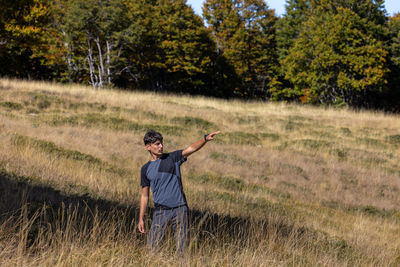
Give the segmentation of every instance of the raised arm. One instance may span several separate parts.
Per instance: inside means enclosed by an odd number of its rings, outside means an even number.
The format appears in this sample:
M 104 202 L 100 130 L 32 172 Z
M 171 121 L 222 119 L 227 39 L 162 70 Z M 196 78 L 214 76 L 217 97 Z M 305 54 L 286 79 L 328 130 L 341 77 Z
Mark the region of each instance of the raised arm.
M 146 234 L 144 222 L 144 217 L 146 210 L 148 202 L 149 194 L 149 187 L 147 186 L 143 187 L 142 188 L 142 192 L 140 202 L 140 207 L 139 220 L 138 229 L 141 233 Z
M 203 138 L 195 142 L 188 147 L 183 150 L 182 155 L 185 158 L 202 148 L 207 142 L 213 140 L 215 135 L 219 134 L 220 132 L 221 131 L 217 131 L 207 135 Z

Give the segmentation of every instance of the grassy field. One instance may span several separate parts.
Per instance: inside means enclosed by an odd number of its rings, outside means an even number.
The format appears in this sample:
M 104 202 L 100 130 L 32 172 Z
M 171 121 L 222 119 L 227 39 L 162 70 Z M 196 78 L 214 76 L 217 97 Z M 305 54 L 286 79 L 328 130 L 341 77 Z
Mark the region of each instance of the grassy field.
M 228 101 L 209 98 L 94 89 L 80 86 L 0 79 L 0 266 L 175 266 L 179 264 L 189 266 L 400 266 L 400 116 L 377 112 L 342 110 L 275 103 Z M 173 236 L 169 232 L 159 255 L 150 255 L 145 246 L 145 237 L 137 231 L 138 204 L 140 196 L 140 168 L 150 158 L 143 145 L 143 136 L 150 127 L 163 133 L 166 151 L 184 148 L 212 130 L 221 130 L 222 134 L 182 165 L 184 187 L 191 211 L 191 235 L 190 250 L 184 258 L 176 257 Z M 148 226 L 152 222 L 147 215 Z

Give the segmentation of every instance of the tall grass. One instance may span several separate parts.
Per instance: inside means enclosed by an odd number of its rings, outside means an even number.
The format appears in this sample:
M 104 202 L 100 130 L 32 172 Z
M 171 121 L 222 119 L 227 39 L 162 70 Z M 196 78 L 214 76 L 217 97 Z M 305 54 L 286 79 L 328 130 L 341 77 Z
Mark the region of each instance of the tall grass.
M 302 106 L 280 103 L 247 102 L 197 97 L 111 90 L 96 90 L 80 86 L 0 79 L 0 262 L 6 266 L 22 265 L 26 266 L 115 265 L 175 266 L 179 264 L 191 266 L 308 266 L 312 265 L 335 266 L 400 266 L 400 120 L 399 116 L 377 112 Z M 189 252 L 182 258 L 175 255 L 173 236 L 168 233 L 161 253 L 153 256 L 146 250 L 145 237 L 136 231 L 138 211 L 140 167 L 149 159 L 141 140 L 149 127 L 164 133 L 166 149 L 170 151 L 183 148 L 212 130 L 221 130 L 222 134 L 192 157 L 182 166 L 184 186 L 191 211 L 191 240 Z M 146 224 L 152 223 L 148 215 Z

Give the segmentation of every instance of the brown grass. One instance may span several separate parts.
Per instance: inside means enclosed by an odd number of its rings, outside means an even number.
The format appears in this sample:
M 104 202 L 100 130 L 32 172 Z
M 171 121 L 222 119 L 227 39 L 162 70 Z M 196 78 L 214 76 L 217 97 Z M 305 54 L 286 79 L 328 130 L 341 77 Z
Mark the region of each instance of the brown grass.
M 27 266 L 116 265 L 175 266 L 179 264 L 191 266 L 308 266 L 312 265 L 335 266 L 400 266 L 400 116 L 377 112 L 313 107 L 279 103 L 228 101 L 208 98 L 110 90 L 94 90 L 89 87 L 0 79 L 0 262 L 6 266 L 22 265 Z M 149 255 L 145 247 L 145 238 L 136 231 L 140 167 L 149 159 L 141 142 L 147 128 L 156 128 L 164 134 L 166 149 L 170 151 L 183 148 L 210 131 L 218 129 L 223 132 L 216 140 L 191 157 L 182 167 L 185 189 L 192 212 L 190 252 L 183 258 L 175 257 L 173 239 L 169 234 L 160 255 Z

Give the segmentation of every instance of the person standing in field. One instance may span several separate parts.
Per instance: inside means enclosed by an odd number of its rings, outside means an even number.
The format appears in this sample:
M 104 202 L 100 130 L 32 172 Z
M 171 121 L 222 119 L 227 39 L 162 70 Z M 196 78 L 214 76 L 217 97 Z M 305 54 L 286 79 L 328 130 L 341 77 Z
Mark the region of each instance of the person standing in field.
M 170 153 L 163 153 L 163 137 L 160 133 L 150 129 L 144 136 L 144 144 L 146 149 L 150 155 L 150 159 L 141 169 L 141 191 L 140 208 L 138 230 L 144 234 L 146 233 L 144 219 L 149 197 L 149 188 L 151 188 L 155 208 L 152 223 L 147 240 L 147 245 L 154 251 L 158 250 L 166 228 L 169 223 L 171 223 L 175 235 L 177 251 L 182 254 L 188 246 L 189 236 L 189 220 L 188 207 L 182 184 L 180 166 L 192 154 L 200 149 L 209 141 L 213 140 L 215 135 L 221 133 L 218 131 L 208 134 L 185 149 L 174 151 Z

